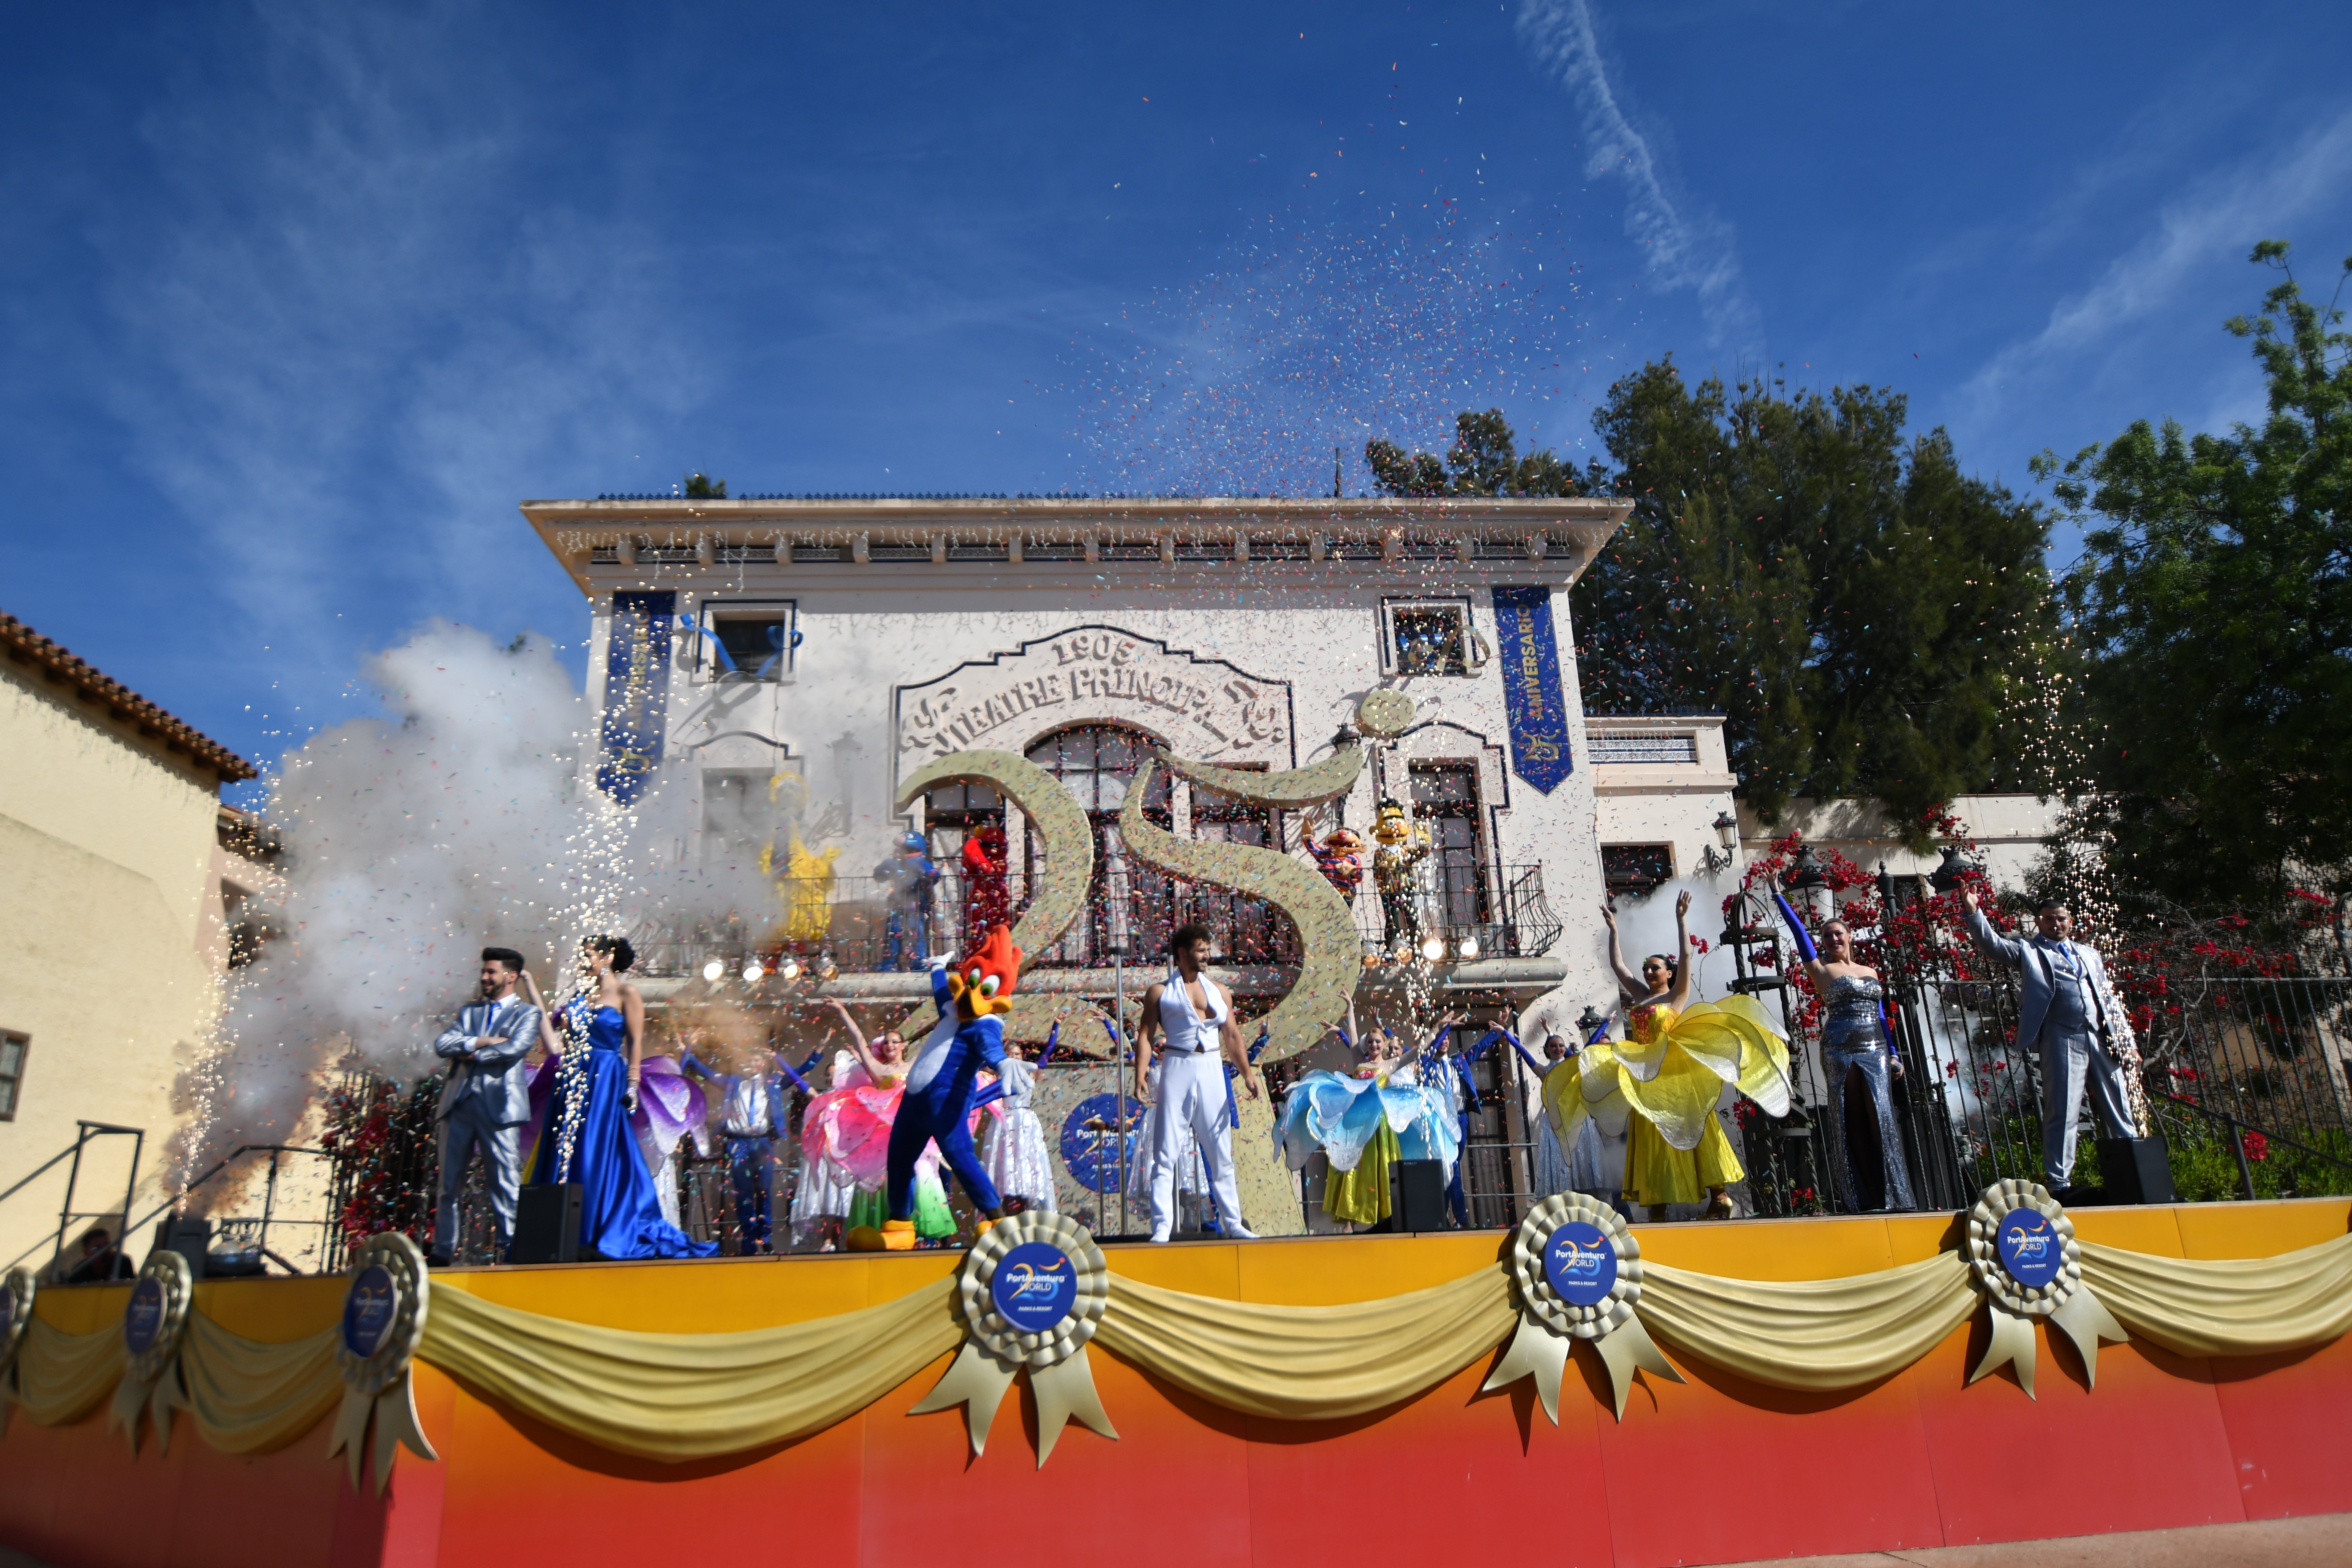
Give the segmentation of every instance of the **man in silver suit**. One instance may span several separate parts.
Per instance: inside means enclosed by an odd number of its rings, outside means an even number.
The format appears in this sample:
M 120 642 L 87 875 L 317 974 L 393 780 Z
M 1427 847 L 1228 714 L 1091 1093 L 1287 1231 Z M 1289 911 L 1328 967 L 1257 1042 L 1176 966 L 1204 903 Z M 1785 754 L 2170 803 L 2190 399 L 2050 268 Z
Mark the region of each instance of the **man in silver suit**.
M 540 1038 L 541 1011 L 515 994 L 525 963 L 520 953 L 507 947 L 484 948 L 479 974 L 480 1000 L 462 1009 L 457 1025 L 439 1035 L 434 1050 L 446 1064 L 447 1079 L 438 1104 L 441 1189 L 430 1262 L 446 1266 L 453 1258 L 458 1234 L 458 1199 L 470 1155 L 478 1148 L 488 1172 L 501 1258 L 511 1241 L 521 1175 L 521 1132 L 530 1117 L 528 1075 L 520 1065 Z
M 2137 1137 L 2126 1060 L 2136 1046 L 2127 1014 L 2114 992 L 2097 950 L 2074 941 L 2071 912 L 2062 901 L 2047 900 L 2037 910 L 2035 937 L 2009 939 L 1995 931 L 1981 910 L 1974 884 L 1964 889 L 1964 918 L 1974 942 L 1984 953 L 2020 973 L 2021 1005 L 2015 1047 L 2021 1050 L 2039 1048 L 2043 1081 L 2042 1125 L 2044 1184 L 2055 1194 L 2067 1189 L 2075 1157 L 2079 1112 L 2086 1086 L 2103 1133 L 2115 1140 Z

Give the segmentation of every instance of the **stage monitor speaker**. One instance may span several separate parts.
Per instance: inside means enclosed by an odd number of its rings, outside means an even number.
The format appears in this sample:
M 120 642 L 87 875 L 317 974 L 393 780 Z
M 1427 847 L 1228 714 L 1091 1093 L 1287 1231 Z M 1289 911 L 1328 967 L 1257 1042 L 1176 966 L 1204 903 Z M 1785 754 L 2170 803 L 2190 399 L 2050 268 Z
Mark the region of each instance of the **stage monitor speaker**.
M 2105 1202 L 2115 1205 L 2168 1205 L 2178 1201 L 2168 1165 L 2168 1152 L 2161 1136 L 2126 1139 L 2099 1138 L 2096 1142 Z
M 210 1220 L 167 1217 L 157 1225 L 154 1251 L 177 1251 L 186 1259 L 194 1281 L 206 1279 L 212 1226 Z
M 583 1189 L 580 1184 L 524 1184 L 520 1190 L 510 1261 L 517 1264 L 571 1263 L 583 1259 L 581 1240 Z
M 1409 1233 L 1439 1231 L 1450 1228 L 1446 1208 L 1446 1176 L 1444 1163 L 1433 1160 L 1404 1160 L 1394 1163 L 1394 1230 Z

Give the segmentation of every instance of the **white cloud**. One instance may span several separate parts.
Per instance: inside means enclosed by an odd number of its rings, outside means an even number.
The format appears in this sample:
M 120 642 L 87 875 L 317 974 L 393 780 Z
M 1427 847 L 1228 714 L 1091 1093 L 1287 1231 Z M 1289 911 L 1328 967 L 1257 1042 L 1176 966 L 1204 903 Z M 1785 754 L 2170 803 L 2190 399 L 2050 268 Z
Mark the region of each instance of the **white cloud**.
M 1962 385 L 1959 401 L 1974 418 L 1984 420 L 2027 384 L 2062 376 L 2079 383 L 2095 377 L 2101 364 L 2147 329 L 2169 333 L 2186 299 L 2219 263 L 2240 263 L 2258 238 L 2289 237 L 2294 225 L 2325 204 L 2336 200 L 2352 171 L 2352 112 L 2308 135 L 2292 153 L 2263 168 L 2244 165 L 2205 176 L 2159 212 L 2152 230 L 2110 262 L 2095 285 L 2058 301 L 2041 331 L 2002 349 Z M 2244 385 L 2219 390 L 2213 411 L 2220 423 L 2260 415 L 2259 389 L 2249 405 Z
M 162 198 L 94 234 L 111 322 L 105 398 L 130 431 L 130 454 L 205 541 L 220 568 L 210 585 L 276 653 L 288 699 L 308 707 L 347 681 L 350 632 L 333 612 L 360 602 L 376 616 L 422 606 L 510 632 L 536 616 L 515 602 L 514 581 L 538 546 L 511 509 L 534 479 L 592 467 L 619 471 L 648 418 L 673 416 L 694 401 L 656 242 L 630 226 L 531 194 L 542 132 L 514 109 L 461 13 L 395 18 L 278 6 L 252 13 L 238 69 L 223 75 L 196 65 L 161 91 L 141 128 Z
M 1589 175 L 1615 177 L 1627 187 L 1626 231 L 1645 251 L 1649 271 L 1663 289 L 1692 292 L 1699 302 L 1713 344 L 1736 351 L 1757 350 L 1760 326 L 1743 276 L 1733 235 L 1727 226 L 1673 199 L 1648 142 L 1629 121 L 1611 85 L 1586 0 L 1524 0 L 1518 17 L 1519 37 L 1541 67 L 1572 95 L 1581 113 L 1589 150 L 1585 167 Z

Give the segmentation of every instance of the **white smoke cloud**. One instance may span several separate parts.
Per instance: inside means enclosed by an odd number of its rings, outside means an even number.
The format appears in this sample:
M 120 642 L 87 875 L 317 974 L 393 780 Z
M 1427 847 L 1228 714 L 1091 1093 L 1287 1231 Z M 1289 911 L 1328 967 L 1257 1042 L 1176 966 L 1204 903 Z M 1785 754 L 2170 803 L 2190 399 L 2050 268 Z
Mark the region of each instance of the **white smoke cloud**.
M 677 780 L 622 812 L 587 775 L 595 743 L 593 715 L 546 641 L 528 637 L 508 646 L 474 628 L 436 620 L 404 645 L 369 658 L 362 672 L 386 712 L 320 731 L 283 757 L 266 816 L 282 837 L 287 889 L 260 959 L 238 976 L 212 1052 L 183 1087 L 193 1119 L 174 1142 L 182 1176 L 196 1174 L 238 1143 L 288 1141 L 338 1068 L 357 1065 L 404 1082 L 434 1069 L 430 1042 L 474 992 L 481 946 L 518 948 L 550 996 L 562 991 L 579 938 L 594 931 L 641 932 L 646 921 L 776 907 L 757 865 L 705 868 L 678 863 L 698 791 L 692 779 Z

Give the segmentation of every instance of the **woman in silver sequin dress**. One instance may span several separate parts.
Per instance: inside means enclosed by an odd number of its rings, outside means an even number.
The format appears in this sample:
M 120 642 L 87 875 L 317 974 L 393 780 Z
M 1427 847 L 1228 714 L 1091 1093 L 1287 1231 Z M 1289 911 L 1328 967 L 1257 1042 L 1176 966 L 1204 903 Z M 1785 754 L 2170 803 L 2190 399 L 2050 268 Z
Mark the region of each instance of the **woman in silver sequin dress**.
M 1890 1082 L 1903 1071 L 1886 1035 L 1882 1012 L 1885 990 L 1876 970 L 1856 962 L 1851 929 L 1842 921 L 1831 921 L 1821 937 L 1819 958 L 1803 965 L 1824 1005 L 1821 1041 L 1832 1120 L 1841 1134 L 1843 1194 L 1853 1209 L 1909 1210 L 1916 1207 L 1901 1135 L 1892 1106 Z M 1874 1165 L 1882 1168 L 1874 1205 L 1861 1177 Z

